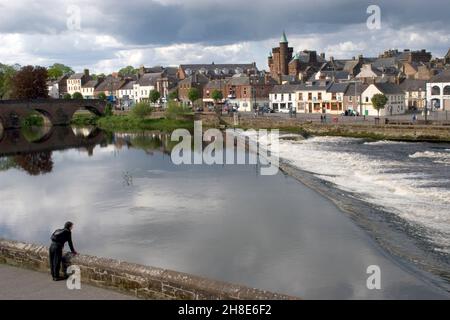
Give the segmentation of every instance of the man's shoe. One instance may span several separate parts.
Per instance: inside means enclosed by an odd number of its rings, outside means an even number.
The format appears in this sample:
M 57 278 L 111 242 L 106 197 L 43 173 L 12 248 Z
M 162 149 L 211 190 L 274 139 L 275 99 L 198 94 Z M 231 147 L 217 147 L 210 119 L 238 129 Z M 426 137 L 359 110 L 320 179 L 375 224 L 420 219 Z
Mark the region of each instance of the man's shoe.
M 53 281 L 62 281 L 66 279 L 63 277 L 55 277 L 54 276 Z

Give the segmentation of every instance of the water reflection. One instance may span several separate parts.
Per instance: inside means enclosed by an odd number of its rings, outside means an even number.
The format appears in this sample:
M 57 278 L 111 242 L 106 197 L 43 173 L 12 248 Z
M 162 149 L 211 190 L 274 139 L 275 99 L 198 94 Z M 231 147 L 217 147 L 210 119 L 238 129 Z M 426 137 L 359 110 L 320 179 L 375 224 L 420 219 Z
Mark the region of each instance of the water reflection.
M 443 293 L 426 283 L 381 251 L 365 233 L 331 203 L 317 193 L 294 180 L 281 174 L 273 176 L 259 176 L 255 166 L 248 165 L 238 166 L 175 166 L 167 155 L 171 149 L 170 137 L 160 134 L 114 134 L 98 133 L 102 138 L 92 146 L 90 156 L 86 151 L 90 137 L 97 135 L 93 131 L 86 137 L 77 137 L 71 129 L 64 148 L 62 143 L 57 145 L 61 150 L 51 150 L 51 157 L 30 153 L 14 154 L 0 159 L 0 236 L 48 245 L 49 234 L 66 220 L 73 220 L 76 224 L 74 238 L 78 251 L 176 270 L 310 298 L 405 298 L 444 297 Z M 382 271 L 382 290 L 371 291 L 366 289 L 367 267 L 372 264 L 379 265 Z M 31 176 L 13 168 L 20 167 L 14 157 L 26 155 L 27 164 L 41 165 L 40 169 L 32 168 L 31 172 L 46 172 L 45 160 L 51 161 L 51 172 Z

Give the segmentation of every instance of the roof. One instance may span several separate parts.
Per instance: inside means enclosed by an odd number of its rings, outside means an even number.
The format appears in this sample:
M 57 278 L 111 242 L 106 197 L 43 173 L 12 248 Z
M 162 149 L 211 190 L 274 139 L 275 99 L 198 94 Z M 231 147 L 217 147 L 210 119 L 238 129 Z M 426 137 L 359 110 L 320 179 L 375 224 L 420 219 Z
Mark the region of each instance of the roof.
M 197 73 L 195 74 L 190 76 L 180 81 L 179 84 L 190 84 L 194 83 L 207 84 L 209 81 L 209 79 L 205 76 L 201 74 Z
M 328 87 L 327 92 L 336 93 L 343 93 L 346 91 L 349 84 L 347 83 L 333 83 Z
M 311 82 L 306 82 L 308 83 L 298 85 L 298 86 L 297 90 L 306 91 L 321 91 L 326 90 L 333 84 L 328 81 L 320 80 L 319 81 Z
M 349 83 L 344 95 L 347 96 L 355 96 L 355 89 L 356 91 L 356 95 L 360 95 L 366 90 L 369 85 L 361 83 Z M 355 87 L 356 84 L 356 89 Z
M 109 76 L 99 83 L 95 89 L 95 91 L 104 91 L 117 90 L 123 86 L 124 80 L 110 76 Z
M 252 63 L 246 64 L 217 64 L 214 63 L 210 64 L 187 64 L 181 65 L 179 67 L 185 71 L 190 70 L 192 74 L 200 71 L 204 71 L 204 74 L 215 74 L 217 70 L 222 74 L 230 74 L 239 73 L 235 71 L 240 68 L 244 72 L 248 70 L 253 70 L 253 69 L 257 70 L 256 64 Z
M 283 30 L 282 38 L 281 36 L 280 43 L 288 43 L 288 41 L 285 33 Z
M 75 73 L 73 74 L 68 78 L 72 80 L 77 79 L 82 79 L 85 74 L 83 73 Z
M 87 82 L 83 85 L 82 84 L 82 88 L 95 88 L 99 83 L 99 81 L 97 80 L 91 80 Z
M 129 90 L 131 89 L 132 91 L 134 84 L 136 84 L 136 81 L 128 81 L 119 89 L 122 90 Z
M 429 83 L 438 82 L 450 82 L 450 70 L 445 70 L 443 71 L 437 75 L 433 77 L 428 81 Z
M 141 86 L 156 86 L 156 84 L 157 80 L 161 77 L 161 73 L 144 73 L 136 82 Z
M 401 86 L 391 83 L 377 83 L 373 85 L 384 94 L 404 94 L 404 91 L 399 87 Z
M 426 89 L 426 85 L 427 81 L 425 80 L 410 79 L 406 79 L 398 86 L 404 91 L 419 91 L 419 89 L 423 90 L 424 92 Z
M 270 92 L 273 93 L 292 93 L 298 90 L 300 86 L 299 85 L 291 84 L 285 84 L 283 85 L 275 85 Z

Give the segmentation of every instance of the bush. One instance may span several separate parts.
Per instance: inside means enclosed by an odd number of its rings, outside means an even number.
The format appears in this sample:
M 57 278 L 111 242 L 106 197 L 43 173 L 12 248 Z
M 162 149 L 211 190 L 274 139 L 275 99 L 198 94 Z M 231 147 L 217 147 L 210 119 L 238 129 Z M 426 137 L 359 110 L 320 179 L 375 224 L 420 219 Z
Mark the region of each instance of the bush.
M 102 100 L 100 101 L 105 101 L 107 98 L 106 94 L 103 92 L 101 92 L 97 95 L 97 99 Z
M 64 94 L 63 99 L 67 100 L 71 100 L 72 98 L 72 97 L 69 93 L 65 93 L 67 94 Z
M 108 102 L 105 108 L 104 116 L 112 116 L 113 114 L 113 112 L 112 105 L 109 103 Z
M 191 113 L 191 109 L 187 107 L 183 107 L 180 103 L 173 101 L 169 101 L 165 113 L 167 119 L 171 119 L 172 120 L 177 119 L 178 116 L 183 115 L 190 113 Z
M 42 127 L 44 124 L 44 119 L 40 114 L 33 112 L 28 115 L 22 120 L 22 127 L 34 127 L 34 126 L 38 127 Z
M 82 100 L 83 98 L 82 94 L 79 92 L 75 92 L 74 94 L 73 92 L 72 99 L 78 100 Z
M 134 117 L 139 118 L 144 118 L 150 115 L 152 111 L 151 107 L 150 106 L 147 102 L 138 102 L 131 111 L 131 115 Z

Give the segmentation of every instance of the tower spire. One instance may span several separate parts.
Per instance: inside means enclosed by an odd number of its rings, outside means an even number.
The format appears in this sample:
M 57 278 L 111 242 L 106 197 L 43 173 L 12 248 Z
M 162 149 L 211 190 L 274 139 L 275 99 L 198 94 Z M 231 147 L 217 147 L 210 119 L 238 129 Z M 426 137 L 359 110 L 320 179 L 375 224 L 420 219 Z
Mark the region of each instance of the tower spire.
M 284 30 L 281 38 L 280 43 L 288 43 L 288 42 L 285 31 Z

